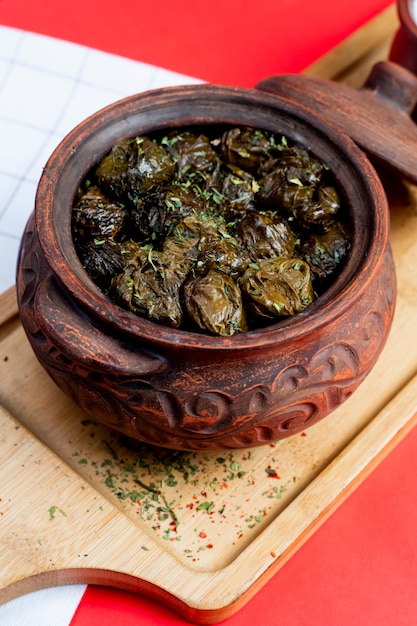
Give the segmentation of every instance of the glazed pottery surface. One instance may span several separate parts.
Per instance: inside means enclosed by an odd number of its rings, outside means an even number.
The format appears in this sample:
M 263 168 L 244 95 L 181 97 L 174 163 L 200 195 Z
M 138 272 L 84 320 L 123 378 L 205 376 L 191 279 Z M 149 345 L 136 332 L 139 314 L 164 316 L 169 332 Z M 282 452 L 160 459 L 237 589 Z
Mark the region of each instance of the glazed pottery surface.
M 383 347 L 392 321 L 395 299 L 395 276 L 389 242 L 389 219 L 387 201 L 381 183 L 364 153 L 345 135 L 312 111 L 283 97 L 258 91 L 199 84 L 191 87 L 169 88 L 132 96 L 93 115 L 65 138 L 48 161 L 38 188 L 35 210 L 28 223 L 22 240 L 17 275 L 17 289 L 22 324 L 40 362 L 58 386 L 76 401 L 89 415 L 128 436 L 155 445 L 178 449 L 235 448 L 265 444 L 299 432 L 326 416 L 348 398 L 373 367 Z M 350 215 L 353 231 L 352 248 L 344 268 L 332 286 L 309 307 L 293 318 L 265 328 L 229 337 L 214 337 L 162 327 L 118 307 L 88 277 L 75 252 L 71 232 L 71 211 L 76 190 L 88 172 L 119 140 L 163 129 L 181 128 L 199 125 L 246 125 L 281 133 L 331 167 Z

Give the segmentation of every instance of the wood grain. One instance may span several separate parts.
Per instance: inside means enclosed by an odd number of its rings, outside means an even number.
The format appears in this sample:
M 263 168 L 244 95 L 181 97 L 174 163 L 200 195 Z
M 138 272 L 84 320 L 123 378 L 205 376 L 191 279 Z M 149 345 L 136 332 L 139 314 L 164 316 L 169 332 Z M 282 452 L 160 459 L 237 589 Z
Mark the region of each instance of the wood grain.
M 3 326 L 12 321 L 14 317 L 18 316 L 18 310 L 16 298 L 15 288 L 13 287 L 2 294 L 1 298 L 2 298 L 0 310 L 0 326 Z
M 417 312 L 417 281 L 412 270 L 417 261 L 417 196 L 415 188 L 394 179 L 385 181 L 391 198 L 392 242 L 398 277 L 398 302 L 393 328 L 384 352 L 371 374 L 353 396 L 327 419 L 305 432 L 271 447 L 235 452 L 220 458 L 218 453 L 183 453 L 181 465 L 175 455 L 168 458 L 152 448 L 132 447 L 104 427 L 93 423 L 49 380 L 31 351 L 20 325 L 4 335 L 0 343 L 0 418 L 2 423 L 0 441 L 0 530 L 3 548 L 0 552 L 0 601 L 5 601 L 25 591 L 53 584 L 84 582 L 117 586 L 157 598 L 189 619 L 202 623 L 213 623 L 235 612 L 299 547 L 416 422 L 417 400 L 417 354 L 408 348 L 417 338 L 414 320 Z M 135 490 L 142 493 L 136 500 L 126 496 Z
M 394 3 L 378 15 L 372 20 L 361 27 L 348 38 L 340 43 L 329 53 L 318 59 L 305 69 L 303 73 L 309 76 L 340 80 L 356 86 L 362 85 L 371 68 L 376 61 L 387 58 L 394 36 L 399 27 L 399 20 L 396 3 Z
M 27 592 L 50 585 L 82 582 L 113 586 L 144 594 L 161 602 L 195 623 L 210 624 L 226 618 L 243 606 L 325 520 L 417 422 L 417 353 L 408 348 L 417 341 L 417 277 L 414 270 L 417 262 L 417 188 L 381 173 L 391 203 L 391 239 L 398 280 L 398 299 L 393 327 L 387 344 L 374 370 L 351 398 L 332 415 L 305 432 L 271 446 L 225 453 L 166 453 L 144 446 L 134 446 L 114 433 L 92 421 L 54 386 L 35 358 L 18 323 L 13 289 L 0 298 L 0 603 Z

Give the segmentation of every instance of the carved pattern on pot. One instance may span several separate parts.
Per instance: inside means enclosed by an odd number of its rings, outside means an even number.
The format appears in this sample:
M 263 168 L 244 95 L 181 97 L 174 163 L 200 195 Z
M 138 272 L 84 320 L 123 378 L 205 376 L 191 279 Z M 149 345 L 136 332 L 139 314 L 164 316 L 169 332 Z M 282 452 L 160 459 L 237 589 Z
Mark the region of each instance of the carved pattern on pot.
M 130 372 L 113 372 L 100 369 L 101 363 L 74 362 L 44 330 L 46 321 L 37 317 L 35 303 L 45 281 L 49 280 L 51 290 L 55 286 L 33 229 L 29 224 L 24 238 L 19 278 L 20 304 L 25 330 L 39 360 L 56 384 L 84 410 L 109 426 L 148 443 L 186 449 L 203 449 L 213 447 L 231 448 L 263 444 L 303 430 L 343 403 L 357 387 L 373 365 L 379 353 L 387 324 L 392 314 L 394 295 L 391 278 L 393 270 L 391 257 L 388 252 L 374 298 L 375 306 L 360 318 L 359 322 L 350 321 L 351 329 L 340 331 L 340 339 L 330 338 L 328 345 L 322 345 L 306 359 L 269 374 L 271 379 L 233 392 L 216 388 L 217 377 L 215 369 L 204 385 L 191 394 L 184 388 L 163 388 L 166 373 L 175 379 L 175 364 L 164 364 L 164 358 L 149 358 L 150 370 L 135 375 Z M 77 315 L 77 308 L 69 303 L 72 315 Z

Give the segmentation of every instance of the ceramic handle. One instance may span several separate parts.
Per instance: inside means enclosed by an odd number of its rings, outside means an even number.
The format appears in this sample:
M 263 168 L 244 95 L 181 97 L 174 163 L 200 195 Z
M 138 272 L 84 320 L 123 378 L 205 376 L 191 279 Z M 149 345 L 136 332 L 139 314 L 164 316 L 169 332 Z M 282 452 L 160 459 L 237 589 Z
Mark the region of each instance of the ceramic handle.
M 399 109 L 411 115 L 417 103 L 417 77 L 409 71 L 401 66 L 391 62 L 380 62 L 375 64 L 362 89 L 372 91 L 377 96 L 383 99 Z
M 167 368 L 167 363 L 165 359 L 147 349 L 136 342 L 117 334 L 107 334 L 103 326 L 90 317 L 69 299 L 53 278 L 48 278 L 39 285 L 34 301 L 34 314 L 40 331 L 65 358 L 71 360 L 75 366 L 80 364 L 87 368 L 103 373 L 141 376 L 159 373 Z

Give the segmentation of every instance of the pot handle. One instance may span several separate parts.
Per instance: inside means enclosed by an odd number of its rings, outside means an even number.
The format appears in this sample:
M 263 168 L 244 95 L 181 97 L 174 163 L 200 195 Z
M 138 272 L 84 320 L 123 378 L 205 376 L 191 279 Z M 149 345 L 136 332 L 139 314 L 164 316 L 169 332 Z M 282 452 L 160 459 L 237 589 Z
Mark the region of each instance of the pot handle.
M 38 328 L 60 354 L 71 362 L 70 367 L 80 364 L 86 368 L 108 374 L 130 375 L 141 376 L 159 373 L 168 367 L 166 360 L 138 343 L 125 339 L 121 334 L 113 336 L 106 334 L 104 327 L 78 307 L 59 286 L 53 277 L 47 277 L 38 287 L 33 304 L 33 312 Z
M 366 81 L 361 89 L 370 91 L 384 103 L 385 102 L 387 106 L 391 105 L 401 111 L 411 116 L 417 104 L 417 77 L 408 70 L 403 67 L 392 62 L 379 62 L 374 65 Z
M 417 167 L 416 163 L 417 143 L 417 127 L 411 116 L 417 102 L 417 77 L 405 68 L 389 61 L 382 61 L 375 65 L 364 85 L 359 89 L 338 82 L 296 74 L 279 75 L 268 78 L 257 84 L 255 88 L 289 99 L 302 105 L 328 121 L 353 139 L 368 155 L 413 183 L 417 183 Z

